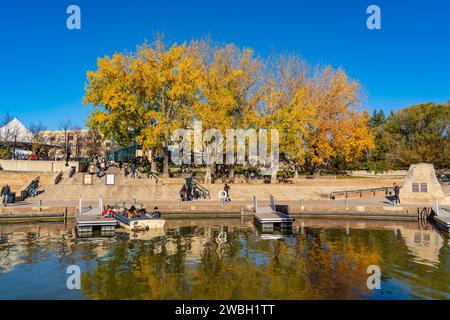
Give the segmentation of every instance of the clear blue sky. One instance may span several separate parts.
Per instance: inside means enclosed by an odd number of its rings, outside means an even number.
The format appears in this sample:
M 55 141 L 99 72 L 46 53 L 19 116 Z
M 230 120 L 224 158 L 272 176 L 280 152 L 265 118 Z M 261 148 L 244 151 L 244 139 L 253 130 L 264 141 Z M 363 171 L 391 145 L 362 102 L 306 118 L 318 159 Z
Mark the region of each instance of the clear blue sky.
M 240 46 L 251 47 L 262 57 L 274 52 L 296 52 L 311 64 L 329 64 L 337 67 L 342 66 L 352 78 L 360 81 L 365 88 L 369 110 L 381 108 L 388 112 L 409 105 L 426 101 L 443 102 L 450 100 L 450 0 L 370 0 L 346 0 L 244 1 L 174 1 L 130 0 L 124 1 L 108 0 L 33 0 L 2 1 L 0 8 L 0 114 L 8 111 L 26 124 L 41 121 L 51 129 L 57 128 L 59 120 L 69 118 L 82 126 L 90 109 L 81 105 L 87 70 L 96 68 L 96 58 L 118 51 L 132 50 L 146 39 L 151 39 L 156 32 L 163 32 L 168 40 L 181 41 L 208 36 L 220 42 L 233 42 Z M 82 15 L 82 30 L 69 31 L 66 27 L 66 8 L 72 4 L 80 5 Z M 368 30 L 366 26 L 366 8 L 371 4 L 380 5 L 382 15 L 382 30 Z

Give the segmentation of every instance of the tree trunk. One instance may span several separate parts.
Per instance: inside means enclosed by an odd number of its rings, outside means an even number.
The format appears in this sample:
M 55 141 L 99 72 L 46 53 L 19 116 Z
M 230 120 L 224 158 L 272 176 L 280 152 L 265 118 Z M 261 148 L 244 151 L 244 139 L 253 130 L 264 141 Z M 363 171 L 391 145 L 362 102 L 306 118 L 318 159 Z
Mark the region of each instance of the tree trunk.
M 169 151 L 167 146 L 165 146 L 163 150 L 164 152 L 163 170 L 163 178 L 168 178 L 170 177 L 169 172 Z
M 234 168 L 231 168 L 229 174 L 229 179 L 234 179 Z
M 298 169 L 299 168 L 295 167 L 294 178 L 296 181 L 299 179 L 299 174 Z
M 204 183 L 206 184 L 211 183 L 212 177 L 211 171 L 211 167 L 207 165 L 206 172 Z
M 271 173 L 271 184 L 276 183 L 277 183 L 277 170 L 272 170 Z

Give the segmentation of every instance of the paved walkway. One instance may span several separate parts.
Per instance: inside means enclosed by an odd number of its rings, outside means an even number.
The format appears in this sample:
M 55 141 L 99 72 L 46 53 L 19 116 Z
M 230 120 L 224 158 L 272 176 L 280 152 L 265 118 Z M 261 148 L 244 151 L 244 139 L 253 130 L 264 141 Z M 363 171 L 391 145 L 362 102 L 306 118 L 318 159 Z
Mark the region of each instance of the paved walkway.
M 349 199 L 347 204 L 345 200 L 331 200 L 327 199 L 321 200 L 304 200 L 303 203 L 305 207 L 311 206 L 316 207 L 328 207 L 333 208 L 338 207 L 353 206 L 384 207 L 393 207 L 391 202 L 385 198 L 381 198 L 377 199 L 360 199 L 362 200 Z M 7 208 L 35 208 L 40 206 L 47 207 L 78 207 L 79 201 L 77 200 L 43 200 L 42 202 L 39 200 L 29 200 L 25 201 L 21 201 L 14 204 L 9 204 Z M 199 200 L 187 202 L 180 202 L 177 200 L 136 200 L 137 204 L 152 205 L 186 205 L 193 206 L 197 205 L 206 206 L 216 206 L 220 205 L 220 202 L 216 200 Z M 124 202 L 128 205 L 132 204 L 130 200 L 113 200 L 103 199 L 103 205 L 113 205 L 116 203 Z M 293 205 L 297 206 L 300 205 L 300 200 L 296 201 L 288 200 L 279 200 L 275 199 L 275 202 L 279 204 Z M 243 206 L 252 205 L 252 201 L 237 200 L 223 205 L 239 205 Z M 406 208 L 429 207 L 432 205 L 429 204 L 402 204 L 396 206 Z M 96 207 L 99 203 L 96 201 L 83 201 L 81 206 L 86 207 L 91 206 Z M 258 205 L 263 206 L 269 204 L 269 200 L 258 200 Z M 439 206 L 444 209 L 450 209 L 450 206 L 443 205 Z

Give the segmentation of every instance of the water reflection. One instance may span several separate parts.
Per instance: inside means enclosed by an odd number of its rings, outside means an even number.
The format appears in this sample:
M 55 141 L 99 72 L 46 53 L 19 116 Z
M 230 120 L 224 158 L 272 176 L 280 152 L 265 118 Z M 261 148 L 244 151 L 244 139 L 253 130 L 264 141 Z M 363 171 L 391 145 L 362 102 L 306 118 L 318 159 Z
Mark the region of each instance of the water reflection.
M 122 232 L 111 235 L 93 234 L 86 238 L 75 237 L 72 224 L 36 224 L 0 225 L 0 298 L 29 298 L 36 294 L 38 298 L 145 299 L 289 299 L 430 298 L 446 299 L 450 298 L 448 239 L 430 226 L 406 222 L 352 221 L 317 219 L 297 219 L 292 235 L 262 234 L 253 225 L 252 220 L 168 220 L 165 230 L 133 234 Z M 82 292 L 69 293 L 65 287 L 65 268 L 73 263 L 82 266 Z M 366 289 L 367 267 L 374 264 L 379 265 L 383 274 L 382 290 L 374 292 Z M 42 270 L 48 270 L 41 278 L 33 279 L 34 290 L 30 293 L 29 282 L 20 282 L 29 274 L 42 274 Z M 39 293 L 45 285 L 49 291 Z

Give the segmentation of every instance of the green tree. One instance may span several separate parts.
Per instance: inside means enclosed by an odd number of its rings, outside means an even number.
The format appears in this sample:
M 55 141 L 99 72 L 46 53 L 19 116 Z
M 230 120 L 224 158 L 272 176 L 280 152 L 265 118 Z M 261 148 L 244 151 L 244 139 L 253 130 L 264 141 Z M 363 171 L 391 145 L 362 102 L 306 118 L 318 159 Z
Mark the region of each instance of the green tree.
M 392 115 L 384 126 L 381 141 L 388 149 L 385 160 L 396 164 L 405 166 L 415 163 L 425 162 L 431 163 L 438 168 L 447 168 L 449 164 L 448 160 L 450 156 L 450 139 L 449 135 L 450 117 L 450 104 L 444 104 L 424 103 L 405 108 Z

